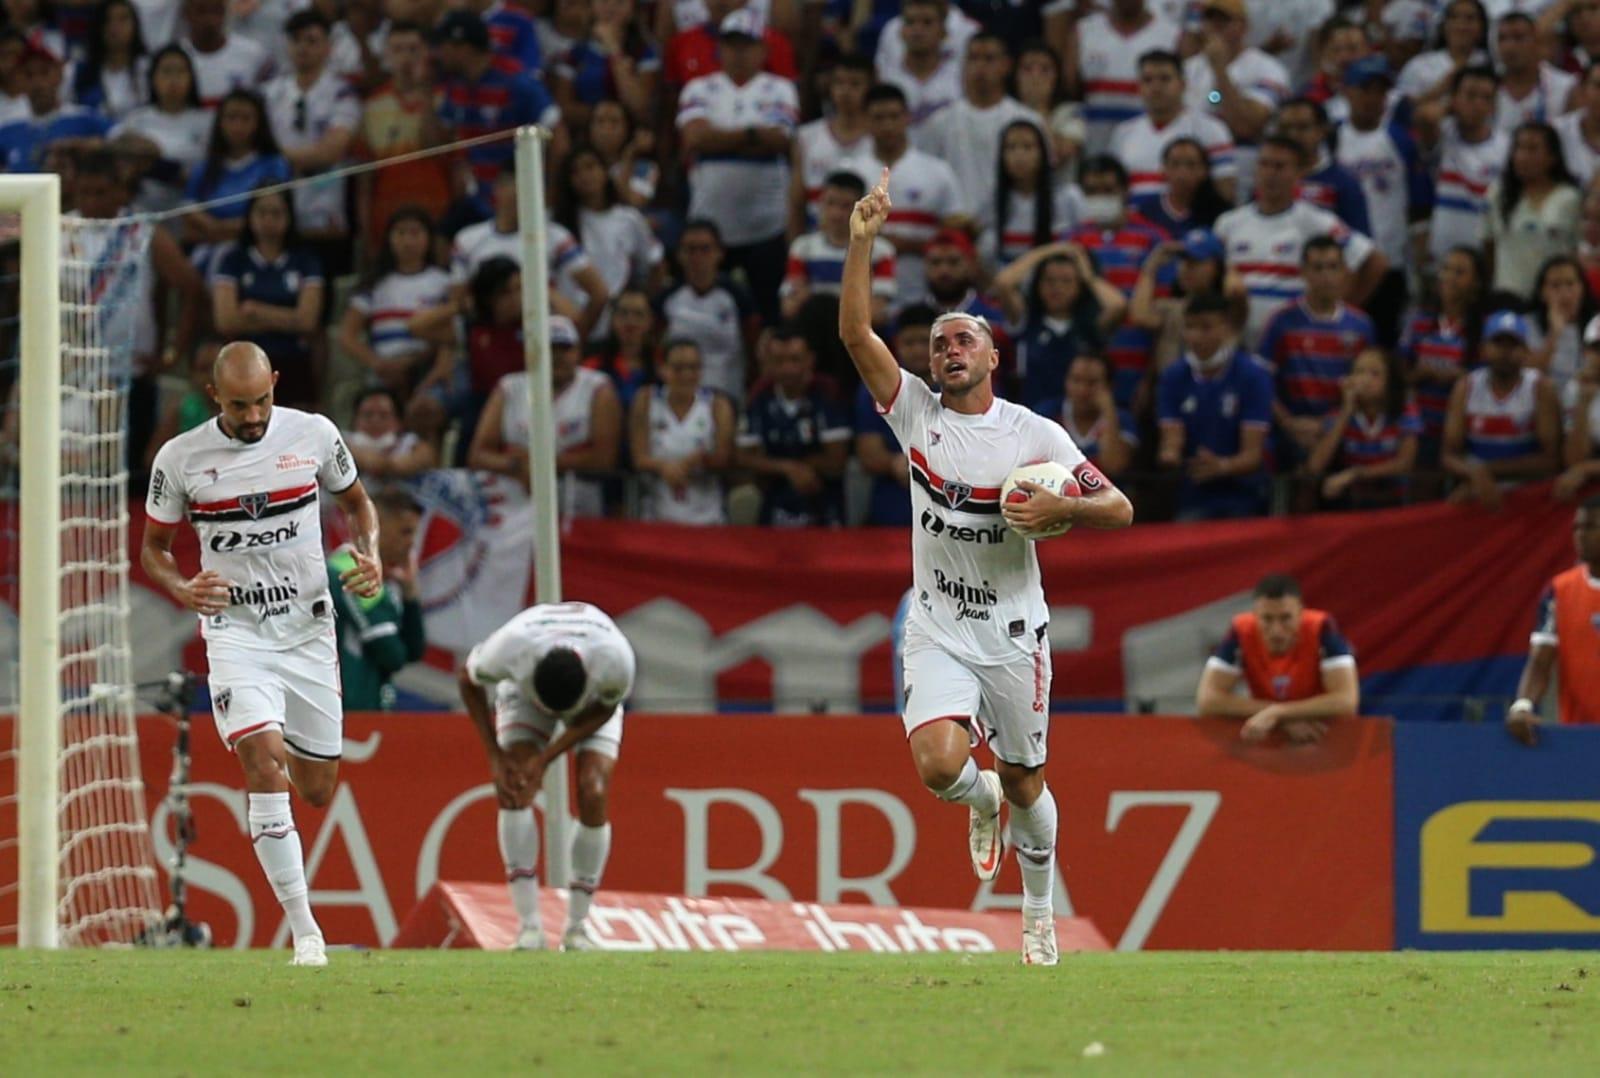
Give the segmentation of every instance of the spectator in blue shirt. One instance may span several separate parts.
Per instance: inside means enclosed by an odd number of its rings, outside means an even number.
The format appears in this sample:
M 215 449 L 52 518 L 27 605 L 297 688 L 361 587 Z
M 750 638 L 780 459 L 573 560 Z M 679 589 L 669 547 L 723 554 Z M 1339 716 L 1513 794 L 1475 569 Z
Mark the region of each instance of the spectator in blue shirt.
M 1165 468 L 1184 469 L 1178 504 L 1178 520 L 1234 518 L 1261 514 L 1267 507 L 1266 441 L 1272 418 L 1273 383 L 1268 371 L 1239 344 L 1229 316 L 1229 301 L 1214 292 L 1190 297 L 1184 312 L 1184 356 L 1159 376 L 1156 408 L 1160 425 L 1159 464 Z
M 259 194 L 250 200 L 239 240 L 218 262 L 213 280 L 213 308 L 215 329 L 229 339 L 253 341 L 267 353 L 279 375 L 275 399 L 287 406 L 314 409 L 320 404 L 320 385 L 310 338 L 321 326 L 324 286 L 322 266 L 316 255 L 298 243 L 292 201 L 283 192 Z
M 1033 405 L 1037 413 L 1061 425 L 1082 453 L 1105 474 L 1114 477 L 1126 471 L 1139 444 L 1137 425 L 1130 411 L 1116 407 L 1111 390 L 1111 370 L 1109 361 L 1102 355 L 1086 351 L 1074 357 L 1066 375 L 1063 395 L 1047 398 Z
M 993 288 L 1002 305 L 1015 346 L 1018 402 L 1030 408 L 1047 398 L 1059 397 L 1072 358 L 1083 351 L 1102 352 L 1128 306 L 1121 292 L 1096 274 L 1093 260 L 1080 244 L 1063 242 L 1035 248 L 1005 267 L 993 280 Z M 1027 294 L 1024 300 L 1021 290 L 1027 281 Z
M 659 51 L 644 33 L 635 15 L 634 4 L 625 0 L 603 0 L 595 5 L 588 35 L 577 40 L 560 56 L 552 59 L 551 86 L 567 123 L 575 129 L 587 128 L 591 108 L 603 100 L 618 100 L 637 123 L 648 123 L 653 117 L 662 61 Z
M 192 203 L 234 197 L 233 201 L 182 217 L 188 240 L 203 244 L 224 244 L 240 237 L 249 200 L 243 196 L 261 186 L 288 181 L 293 171 L 279 150 L 260 98 L 249 90 L 233 90 L 224 96 L 217 110 L 204 161 L 192 172 L 185 195 Z
M 1352 230 L 1372 236 L 1366 196 L 1356 175 L 1334 160 L 1328 151 L 1332 127 L 1325 108 L 1321 103 L 1306 97 L 1299 97 L 1286 102 L 1278 112 L 1277 132 L 1301 144 L 1306 161 L 1314 162 L 1301 179 L 1300 198 L 1335 214 Z
M 554 133 L 546 154 L 548 168 L 555 170 L 565 155 L 569 142 L 559 111 L 544 85 L 532 74 L 508 74 L 495 66 L 489 30 L 482 18 L 469 10 L 455 10 L 446 15 L 435 30 L 439 62 L 444 74 L 440 119 L 454 139 L 469 139 L 526 125 L 542 124 Z M 514 164 L 514 141 L 510 138 L 473 147 L 465 152 L 470 175 L 461 179 L 476 185 L 471 194 L 483 218 L 491 212 L 489 198 L 495 176 Z
M 876 526 L 904 526 L 911 523 L 908 459 L 865 385 L 858 385 L 855 404 L 855 453 L 863 469 L 872 479 L 867 523 Z M 926 304 L 913 304 L 903 309 L 896 322 L 892 343 L 895 354 L 902 368 L 931 384 L 930 332 L 937 313 Z
M 63 61 L 40 41 L 29 41 L 25 45 L 20 61 L 30 116 L 0 126 L 0 158 L 6 172 L 35 172 L 43 169 L 45 150 L 85 148 L 104 137 L 111 123 L 93 109 L 61 103 Z
M 762 486 L 761 524 L 791 527 L 838 525 L 843 518 L 842 477 L 847 463 L 851 429 L 841 409 L 817 387 L 813 354 L 801 328 L 785 324 L 775 331 L 769 346 L 771 383 L 750 400 L 737 441 L 739 466 L 756 474 Z

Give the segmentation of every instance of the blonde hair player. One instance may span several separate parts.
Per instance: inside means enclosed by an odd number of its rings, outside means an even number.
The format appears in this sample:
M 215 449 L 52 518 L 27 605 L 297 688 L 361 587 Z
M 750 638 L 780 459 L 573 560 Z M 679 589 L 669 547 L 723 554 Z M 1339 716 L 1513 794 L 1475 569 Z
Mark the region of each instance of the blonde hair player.
M 220 350 L 214 363 L 210 391 L 221 411 L 217 418 L 167 441 L 153 459 L 141 553 L 142 566 L 176 601 L 199 615 L 207 653 L 212 707 L 218 732 L 239 759 L 246 780 L 248 827 L 256 855 L 286 915 L 294 938 L 294 966 L 326 966 L 324 937 L 309 908 L 301 845 L 289 801 L 290 784 L 313 806 L 326 806 L 334 793 L 342 744 L 342 708 L 334 612 L 321 533 L 318 488 L 333 495 L 350 526 L 353 564 L 339 576 L 346 589 L 366 599 L 377 595 L 383 584 L 377 512 L 358 477 L 352 456 L 334 424 L 325 417 L 273 404 L 278 375 L 261 347 L 234 341 Z M 199 540 L 202 572 L 186 579 L 170 550 L 179 523 L 187 517 Z
M 1040 533 L 1073 524 L 1110 529 L 1131 524 L 1132 505 L 1081 453 L 1059 425 L 994 396 L 990 381 L 998 361 L 992 330 L 982 317 L 949 312 L 931 327 L 932 376 L 938 391 L 903 370 L 871 326 L 871 250 L 890 209 L 887 168 L 876 185 L 853 209 L 841 294 L 839 333 L 879 410 L 906 450 L 911 475 L 913 586 L 905 633 L 903 720 L 914 765 L 925 785 L 942 799 L 969 807 L 969 852 L 978 878 L 991 881 L 1000 871 L 1002 798 L 1009 806 L 1009 842 L 1016 848 L 1023 881 L 1023 962 L 1051 966 L 1058 961 L 1052 901 L 1058 811 L 1045 779 L 1051 670 L 1046 607 L 1034 545 L 1017 532 Z M 1014 468 L 1043 460 L 1057 462 L 1072 471 L 1081 495 L 1061 497 L 1030 481 L 1018 484 L 1030 497 L 1002 505 L 1001 489 Z M 996 769 L 979 771 L 970 752 L 980 739 L 989 743 Z

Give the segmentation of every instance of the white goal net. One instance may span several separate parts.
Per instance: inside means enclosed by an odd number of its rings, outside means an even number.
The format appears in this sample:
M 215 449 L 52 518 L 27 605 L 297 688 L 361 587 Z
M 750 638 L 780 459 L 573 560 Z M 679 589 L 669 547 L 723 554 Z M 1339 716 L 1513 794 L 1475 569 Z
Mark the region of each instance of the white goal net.
M 136 220 L 91 221 L 63 217 L 60 238 L 59 643 L 58 925 L 62 945 L 79 946 L 132 942 L 159 917 L 162 904 L 139 767 L 129 625 L 127 398 L 136 336 L 143 330 L 134 313 L 148 310 L 150 223 Z M 19 619 L 19 592 L 25 587 L 19 555 L 24 507 L 18 493 L 28 464 L 19 451 L 20 416 L 30 403 L 19 396 L 19 320 L 49 314 L 19 303 L 19 270 L 23 259 L 16 214 L 0 216 L 0 375 L 5 407 L 0 444 L 0 715 L 7 715 L 0 738 L 0 945 L 17 942 L 19 883 L 19 643 L 28 628 Z

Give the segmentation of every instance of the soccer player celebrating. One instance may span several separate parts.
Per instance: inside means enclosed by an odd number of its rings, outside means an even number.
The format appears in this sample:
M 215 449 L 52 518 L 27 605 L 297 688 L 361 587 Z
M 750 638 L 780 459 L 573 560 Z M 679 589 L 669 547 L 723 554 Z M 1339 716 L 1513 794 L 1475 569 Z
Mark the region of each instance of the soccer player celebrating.
M 998 360 L 992 330 L 984 318 L 955 311 L 938 317 L 931 329 L 932 374 L 939 392 L 901 368 L 871 326 L 871 266 L 873 242 L 891 211 L 886 169 L 875 187 L 853 210 L 841 293 L 840 332 L 863 381 L 909 458 L 913 517 L 913 593 L 904 642 L 905 681 L 903 719 L 918 776 L 940 798 L 969 807 L 969 844 L 974 870 L 983 881 L 998 875 L 1002 844 L 999 820 L 1002 797 L 1010 806 L 1009 834 L 1023 877 L 1023 962 L 1053 966 L 1058 959 L 1051 899 L 1058 814 L 1044 775 L 1051 675 L 1046 606 L 1034 546 L 996 518 L 1029 532 L 1064 524 L 1116 529 L 1132 522 L 1132 505 L 1085 458 L 1059 425 L 994 396 L 991 381 Z M 1023 463 L 1052 460 L 1071 468 L 1083 495 L 1060 497 L 1034 484 L 1023 484 L 1028 500 L 1001 507 L 1000 490 L 1010 472 Z M 996 759 L 996 770 L 978 770 L 970 751 L 980 738 L 987 741 Z
M 180 604 L 198 613 L 206 646 L 214 714 L 219 734 L 238 757 L 246 780 L 249 830 L 257 857 L 287 917 L 294 937 L 294 966 L 326 966 L 324 939 L 309 907 L 301 846 L 288 798 L 291 783 L 310 804 L 324 807 L 334 794 L 342 745 L 342 715 L 334 612 L 322 546 L 318 486 L 334 494 L 354 536 L 350 564 L 341 577 L 344 587 L 360 597 L 375 597 L 382 585 L 377 515 L 336 426 L 324 417 L 272 404 L 277 377 L 265 352 L 249 342 L 233 342 L 219 351 L 210 386 L 221 415 L 162 445 L 153 462 L 141 556 L 143 569 Z M 177 526 L 187 515 L 201 547 L 201 573 L 185 578 L 170 550 Z
M 457 678 L 462 700 L 488 754 L 499 807 L 499 839 L 513 904 L 519 919 L 518 950 L 544 949 L 537 874 L 538 829 L 531 807 L 547 765 L 576 746 L 579 823 L 571 849 L 572 878 L 563 950 L 589 950 L 595 946 L 583 928 L 610 849 L 611 828 L 607 818 L 608 791 L 623 732 L 623 702 L 634 684 L 635 658 L 631 646 L 608 615 L 585 603 L 540 604 L 523 611 L 471 650 Z M 494 690 L 492 711 L 489 688 Z

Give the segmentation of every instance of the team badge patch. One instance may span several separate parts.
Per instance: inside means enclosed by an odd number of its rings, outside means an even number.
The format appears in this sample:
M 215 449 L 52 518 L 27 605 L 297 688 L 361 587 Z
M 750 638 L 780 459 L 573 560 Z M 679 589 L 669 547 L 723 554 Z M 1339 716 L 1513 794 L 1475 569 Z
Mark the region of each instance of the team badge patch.
M 950 480 L 944 480 L 942 490 L 948 504 L 951 509 L 957 508 L 971 496 L 973 489 L 971 485 Z
M 213 705 L 216 712 L 221 717 L 226 718 L 229 706 L 231 702 L 231 689 L 225 689 L 218 692 L 213 695 Z
M 253 519 L 257 519 L 269 503 L 269 494 L 262 492 L 241 495 L 239 501 L 241 508 Z

